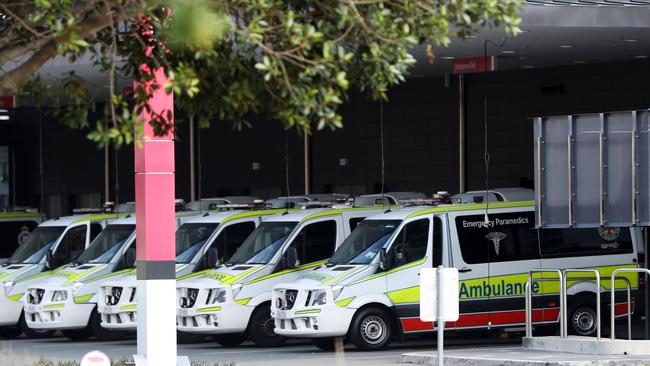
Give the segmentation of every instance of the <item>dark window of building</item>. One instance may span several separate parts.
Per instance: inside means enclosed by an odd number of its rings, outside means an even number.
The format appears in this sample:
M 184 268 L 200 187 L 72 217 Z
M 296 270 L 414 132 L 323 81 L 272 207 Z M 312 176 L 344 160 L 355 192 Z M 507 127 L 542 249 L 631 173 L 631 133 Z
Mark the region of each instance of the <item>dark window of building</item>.
M 4 222 L 0 222 L 0 258 L 7 258 L 11 256 L 19 245 L 25 241 L 30 232 L 34 230 L 37 226 L 37 223 L 33 221 L 8 221 Z
M 406 224 L 399 232 L 390 249 L 389 257 L 391 262 L 391 267 L 396 267 L 417 261 L 425 257 L 428 243 L 429 233 L 429 219 L 422 219 Z
M 460 216 L 456 218 L 456 224 L 461 252 L 465 262 L 470 264 L 481 263 L 526 260 L 539 258 L 539 248 L 537 231 L 534 227 L 534 212 L 521 212 L 517 213 L 489 214 L 489 224 L 485 225 L 485 215 Z
M 630 232 L 628 228 L 612 228 L 607 227 L 603 228 L 540 229 L 542 258 L 555 258 L 581 256 L 588 256 L 633 253 L 633 247 Z
M 220 263 L 226 262 L 234 254 L 237 249 L 253 231 L 256 227 L 254 222 L 250 221 L 230 225 L 223 229 L 219 234 L 211 246 L 217 248 Z
M 337 233 L 337 226 L 335 221 L 331 220 L 324 221 L 310 224 L 303 228 L 293 241 L 292 246 L 296 248 L 300 265 L 310 263 L 329 258 L 333 253 L 335 249 Z

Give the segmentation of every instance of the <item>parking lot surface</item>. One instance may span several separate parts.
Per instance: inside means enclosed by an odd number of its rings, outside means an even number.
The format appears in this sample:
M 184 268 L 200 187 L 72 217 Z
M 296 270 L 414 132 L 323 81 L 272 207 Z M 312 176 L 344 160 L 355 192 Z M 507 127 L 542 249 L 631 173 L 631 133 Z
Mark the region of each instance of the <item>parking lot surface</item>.
M 431 350 L 435 349 L 435 340 L 431 338 L 417 338 L 401 342 L 393 342 L 387 350 L 372 352 L 356 351 L 352 345 L 346 345 L 343 352 L 338 353 L 321 351 L 306 341 L 299 340 L 288 342 L 285 346 L 277 348 L 258 348 L 248 341 L 238 348 L 224 348 L 212 341 L 192 344 L 179 344 L 178 355 L 188 355 L 192 361 L 204 361 L 214 363 L 233 363 L 237 365 L 311 365 L 343 365 L 347 366 L 366 365 L 380 366 L 397 365 L 403 353 Z M 0 341 L 0 365 L 15 366 L 31 365 L 42 357 L 54 360 L 78 360 L 87 352 L 97 349 L 103 351 L 113 359 L 132 356 L 136 351 L 135 339 L 111 342 L 73 342 L 62 336 L 48 339 L 19 339 L 7 341 Z M 481 347 L 490 347 L 511 346 L 519 342 L 518 338 L 504 339 L 493 337 L 452 337 L 447 342 L 448 348 Z

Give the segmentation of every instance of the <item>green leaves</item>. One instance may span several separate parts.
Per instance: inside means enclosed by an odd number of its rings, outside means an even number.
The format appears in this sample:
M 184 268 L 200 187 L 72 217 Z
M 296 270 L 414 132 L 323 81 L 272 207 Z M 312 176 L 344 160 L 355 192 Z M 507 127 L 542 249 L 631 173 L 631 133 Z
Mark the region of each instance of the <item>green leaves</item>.
M 143 81 L 151 81 L 151 76 L 145 71 L 164 68 L 169 80 L 165 85 L 154 86 L 174 93 L 176 106 L 199 120 L 199 124 L 204 127 L 214 120 L 224 121 L 239 129 L 249 125 L 247 118 L 252 113 L 262 113 L 290 128 L 298 128 L 310 133 L 311 129 L 341 128 L 344 122 L 338 110 L 351 90 L 360 90 L 373 99 L 386 99 L 389 88 L 405 81 L 416 60 L 410 52 L 419 44 L 426 44 L 426 58 L 433 63 L 437 49 L 448 45 L 453 37 L 464 38 L 484 27 L 499 27 L 514 35 L 518 33 L 520 20 L 517 14 L 524 0 L 363 0 L 327 0 L 309 1 L 265 0 L 91 0 L 84 2 L 69 0 L 36 0 L 27 15 L 35 29 L 56 35 L 58 52 L 73 60 L 88 51 L 92 52 L 99 69 L 108 72 L 116 67 L 118 73 Z M 100 144 L 114 143 L 118 145 L 133 142 L 133 130 L 142 125 L 138 116 L 148 111 L 148 95 L 142 87 L 129 96 L 113 96 L 107 106 L 106 117 L 95 121 L 96 128 L 88 137 Z M 70 79 L 62 89 L 73 102 L 59 114 L 66 124 L 78 127 L 88 125 L 89 94 L 80 92 L 83 86 Z M 130 12 L 125 24 L 116 21 L 90 37 L 81 33 L 85 20 L 97 13 L 112 18 L 125 13 Z M 168 116 L 164 113 L 150 121 L 156 132 L 163 133 L 169 129 Z M 80 5 L 87 6 L 83 12 L 74 12 Z

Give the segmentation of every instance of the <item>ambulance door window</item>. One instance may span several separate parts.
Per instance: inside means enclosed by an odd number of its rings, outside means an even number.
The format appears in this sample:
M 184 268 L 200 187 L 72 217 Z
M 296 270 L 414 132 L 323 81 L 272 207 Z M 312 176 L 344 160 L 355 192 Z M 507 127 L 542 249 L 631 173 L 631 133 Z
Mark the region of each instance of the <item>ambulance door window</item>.
M 420 260 L 426 256 L 429 233 L 429 219 L 420 219 L 406 224 L 401 230 L 397 236 L 390 249 L 388 257 L 391 268 L 397 267 Z
M 335 220 L 327 220 L 310 224 L 303 228 L 293 241 L 292 246 L 296 248 L 298 257 L 299 264 L 302 265 L 329 258 L 335 250 L 337 234 L 337 225 Z
M 365 217 L 353 217 L 355 218 L 350 218 L 349 222 L 350 228 L 350 232 L 352 232 L 357 226 L 357 225 L 365 219 Z
M 87 231 L 87 224 L 74 227 L 68 230 L 65 234 L 57 248 L 55 255 L 55 261 L 59 266 L 70 262 L 78 258 L 85 249 L 86 245 Z

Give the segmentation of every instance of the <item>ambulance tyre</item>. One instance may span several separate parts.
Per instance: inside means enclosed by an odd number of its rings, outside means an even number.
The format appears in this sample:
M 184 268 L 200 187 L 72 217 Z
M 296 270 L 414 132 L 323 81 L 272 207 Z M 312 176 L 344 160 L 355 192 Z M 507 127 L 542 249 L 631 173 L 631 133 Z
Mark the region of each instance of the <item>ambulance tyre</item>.
M 73 329 L 63 330 L 61 331 L 63 335 L 73 341 L 83 341 L 87 340 L 90 336 L 90 334 L 87 328 L 82 328 L 84 329 Z
M 592 336 L 596 335 L 597 325 L 596 307 L 594 302 L 582 296 L 574 296 L 573 299 L 568 299 L 569 306 L 567 314 L 567 328 L 570 334 L 585 336 Z
M 201 334 L 196 334 L 178 331 L 177 332 L 177 343 L 180 344 L 185 344 L 200 343 L 205 341 L 206 337 L 205 335 Z
M 268 303 L 260 305 L 253 313 L 248 328 L 248 334 L 250 339 L 259 347 L 276 347 L 286 343 L 286 337 L 279 335 L 274 332 L 275 325 L 274 320 L 271 316 L 270 307 Z
M 24 313 L 22 313 L 18 324 L 19 329 L 24 333 L 26 337 L 34 339 L 51 337 L 55 332 L 51 330 L 41 330 L 29 328 L 26 322 L 24 317 Z
M 91 334 L 101 341 L 114 341 L 123 338 L 123 334 L 119 332 L 112 331 L 101 326 L 101 317 L 96 308 L 92 312 L 90 318 L 88 326 Z
M 21 328 L 17 326 L 9 326 L 11 327 L 6 327 L 0 328 L 0 338 L 9 339 L 14 339 L 18 337 L 23 333 Z
M 245 334 L 225 334 L 221 335 L 215 335 L 214 337 L 216 342 L 220 345 L 224 347 L 237 347 L 243 343 L 247 338 Z
M 336 347 L 335 342 L 336 338 L 332 337 L 326 337 L 324 338 L 314 338 L 312 339 L 312 343 L 318 348 L 324 351 L 334 351 Z
M 355 314 L 349 332 L 349 339 L 358 349 L 366 351 L 377 350 L 386 348 L 391 341 L 392 335 L 391 323 L 390 318 L 387 312 L 377 307 L 367 307 L 362 309 Z

